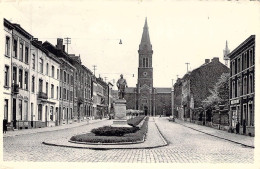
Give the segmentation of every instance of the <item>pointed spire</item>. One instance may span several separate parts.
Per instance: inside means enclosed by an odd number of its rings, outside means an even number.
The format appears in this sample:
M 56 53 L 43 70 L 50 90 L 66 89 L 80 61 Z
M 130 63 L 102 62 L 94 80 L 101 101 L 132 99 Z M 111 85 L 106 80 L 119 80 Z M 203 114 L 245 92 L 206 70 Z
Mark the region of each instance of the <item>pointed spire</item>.
M 147 20 L 147 16 L 145 19 L 145 23 L 143 28 L 143 32 L 141 42 L 139 48 L 140 49 L 144 47 L 145 46 L 147 46 L 148 49 L 151 49 L 152 48 L 150 40 L 148 27 Z
M 223 51 L 223 58 L 225 61 L 225 65 L 228 66 L 228 62 L 229 58 L 228 55 L 230 52 L 229 48 L 228 47 L 228 43 L 226 39 L 226 45 L 224 50 Z

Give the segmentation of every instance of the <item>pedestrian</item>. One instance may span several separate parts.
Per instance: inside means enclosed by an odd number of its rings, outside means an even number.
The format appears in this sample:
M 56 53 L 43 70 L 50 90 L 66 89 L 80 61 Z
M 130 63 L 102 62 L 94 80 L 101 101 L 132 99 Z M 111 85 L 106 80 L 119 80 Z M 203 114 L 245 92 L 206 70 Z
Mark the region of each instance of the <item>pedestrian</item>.
M 3 122 L 3 133 L 6 133 L 7 129 L 7 119 L 4 119 Z

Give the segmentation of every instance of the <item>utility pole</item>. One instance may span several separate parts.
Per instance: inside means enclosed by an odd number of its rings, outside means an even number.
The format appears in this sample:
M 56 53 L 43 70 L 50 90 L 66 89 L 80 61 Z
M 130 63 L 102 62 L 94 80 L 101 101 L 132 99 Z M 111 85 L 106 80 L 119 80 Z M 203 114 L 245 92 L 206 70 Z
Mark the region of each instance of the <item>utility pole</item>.
M 94 77 L 95 75 L 95 71 L 97 70 L 96 67 L 98 66 L 94 65 L 93 64 L 94 72 Z
M 67 54 L 68 52 L 68 44 L 71 44 L 71 38 L 67 37 L 65 39 L 64 37 L 65 43 L 66 45 L 67 43 Z
M 188 65 L 191 63 L 185 63 L 187 66 L 187 73 L 188 71 Z

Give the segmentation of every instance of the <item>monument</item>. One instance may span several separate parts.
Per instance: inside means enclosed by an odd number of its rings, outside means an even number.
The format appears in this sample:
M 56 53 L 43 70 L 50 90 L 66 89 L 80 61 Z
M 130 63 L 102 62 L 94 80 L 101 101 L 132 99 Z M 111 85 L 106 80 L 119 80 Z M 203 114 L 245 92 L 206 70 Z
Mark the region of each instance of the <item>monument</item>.
M 114 108 L 115 114 L 115 118 L 113 122 L 113 127 L 131 127 L 131 126 L 127 124 L 126 111 L 126 100 L 124 99 L 125 93 L 125 88 L 129 87 L 127 85 L 127 83 L 125 79 L 124 79 L 122 74 L 121 73 L 120 78 L 117 82 L 118 92 L 119 99 L 115 100 L 115 104 Z

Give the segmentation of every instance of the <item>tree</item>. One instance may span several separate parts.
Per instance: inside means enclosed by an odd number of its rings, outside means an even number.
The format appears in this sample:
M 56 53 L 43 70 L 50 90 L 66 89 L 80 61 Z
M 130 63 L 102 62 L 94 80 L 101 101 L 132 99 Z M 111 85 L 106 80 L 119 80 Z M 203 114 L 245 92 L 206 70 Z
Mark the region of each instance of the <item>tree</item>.
M 223 73 L 219 79 L 218 80 L 216 84 L 214 85 L 213 90 L 210 90 L 211 95 L 207 97 L 208 98 L 203 101 L 203 106 L 206 107 L 211 107 L 220 104 L 224 104 L 224 105 L 228 104 L 229 98 L 229 73 Z

